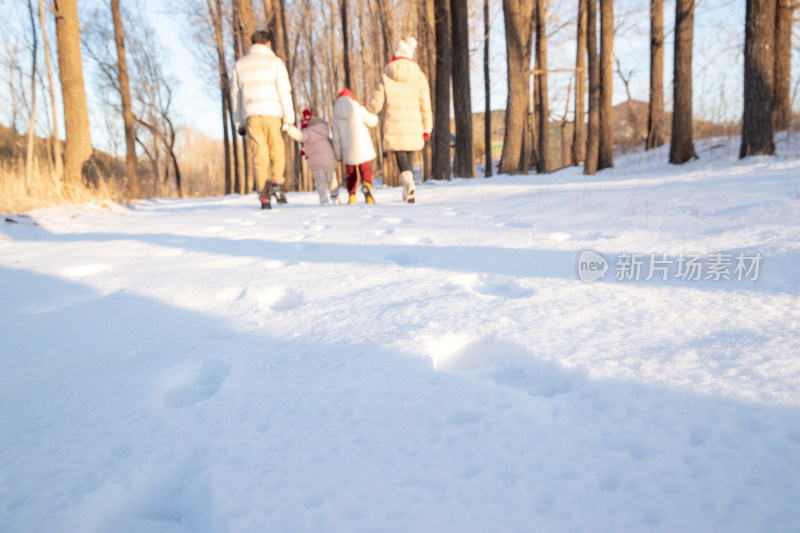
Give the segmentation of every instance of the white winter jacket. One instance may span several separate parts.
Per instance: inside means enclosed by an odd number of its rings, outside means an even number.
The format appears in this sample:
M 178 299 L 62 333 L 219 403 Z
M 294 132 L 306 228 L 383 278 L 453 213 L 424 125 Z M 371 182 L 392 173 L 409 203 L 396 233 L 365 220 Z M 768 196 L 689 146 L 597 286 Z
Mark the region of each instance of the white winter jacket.
M 383 110 L 384 115 L 383 132 L 383 146 L 385 151 L 420 151 L 424 146 L 423 134 L 432 132 L 433 121 L 428 80 L 415 61 L 398 56 L 387 64 L 367 107 L 372 112 L 377 113 Z
M 247 118 L 253 116 L 280 117 L 285 124 L 294 124 L 295 118 L 290 83 L 286 66 L 267 45 L 255 44 L 250 47 L 247 54 L 236 62 L 232 77 L 232 105 L 234 112 L 234 122 L 237 128 L 245 124 Z
M 336 100 L 333 110 L 333 119 L 332 123 L 334 151 L 337 159 L 342 161 L 347 165 L 359 165 L 375 158 L 376 154 L 368 127 L 375 127 L 379 121 L 377 115 L 371 113 L 349 96 L 343 95 Z

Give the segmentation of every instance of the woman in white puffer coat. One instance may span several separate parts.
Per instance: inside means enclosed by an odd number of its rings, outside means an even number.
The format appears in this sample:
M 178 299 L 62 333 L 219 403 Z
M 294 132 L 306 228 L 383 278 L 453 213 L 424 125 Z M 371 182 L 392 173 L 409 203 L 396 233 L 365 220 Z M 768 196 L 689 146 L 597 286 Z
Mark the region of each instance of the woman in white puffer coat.
M 406 37 L 398 42 L 394 50 L 394 58 L 386 65 L 374 92 L 368 102 L 367 109 L 374 113 L 383 112 L 383 143 L 384 153 L 393 151 L 400 170 L 400 177 L 403 184 L 403 202 L 415 203 L 415 186 L 413 170 L 415 153 L 423 148 L 432 131 L 433 121 L 428 81 L 418 64 L 413 59 L 416 41 L 413 37 Z
M 377 115 L 370 113 L 356 101 L 354 95 L 349 89 L 345 88 L 339 95 L 334 105 L 332 126 L 334 151 L 337 159 L 344 162 L 346 166 L 346 184 L 349 194 L 349 204 L 356 204 L 356 190 L 359 172 L 361 174 L 362 188 L 366 203 L 373 204 L 371 162 L 377 156 L 368 128 L 375 127 L 379 121 Z

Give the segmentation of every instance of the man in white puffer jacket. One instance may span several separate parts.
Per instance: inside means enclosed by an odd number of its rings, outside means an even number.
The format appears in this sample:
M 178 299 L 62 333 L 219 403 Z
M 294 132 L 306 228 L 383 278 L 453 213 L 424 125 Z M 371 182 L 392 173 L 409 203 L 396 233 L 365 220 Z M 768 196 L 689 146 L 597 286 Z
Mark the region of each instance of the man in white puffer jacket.
M 273 193 L 280 204 L 287 202 L 282 190 L 285 166 L 285 146 L 281 129 L 283 124 L 294 124 L 295 116 L 289 78 L 285 63 L 272 52 L 273 34 L 271 30 L 256 30 L 251 37 L 252 45 L 245 56 L 238 60 L 233 70 L 232 83 L 232 105 L 234 112 L 234 124 L 241 135 L 247 134 L 251 140 L 251 147 L 256 183 L 263 182 L 265 187 L 260 194 L 262 209 L 271 209 L 270 197 Z

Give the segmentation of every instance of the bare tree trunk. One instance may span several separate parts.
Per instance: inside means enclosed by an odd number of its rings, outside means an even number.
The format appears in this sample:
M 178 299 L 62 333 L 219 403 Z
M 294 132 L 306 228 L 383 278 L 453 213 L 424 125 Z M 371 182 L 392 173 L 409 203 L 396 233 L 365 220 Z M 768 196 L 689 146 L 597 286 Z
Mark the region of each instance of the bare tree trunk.
M 182 178 L 177 157 L 175 152 L 176 132 L 172 121 L 166 114 L 162 117 L 168 126 L 169 142 L 165 144 L 170 157 L 170 161 L 174 171 L 177 191 L 180 198 L 184 197 Z
M 484 0 L 483 8 L 484 22 L 484 51 L 483 60 L 484 82 L 485 106 L 484 131 L 485 157 L 485 162 L 484 177 L 492 176 L 492 151 L 491 118 L 491 93 L 489 60 L 490 54 L 490 43 L 489 0 Z
M 278 57 L 282 59 L 287 66 L 287 69 L 289 67 L 288 60 L 288 37 L 285 30 L 285 19 L 283 11 L 283 2 L 279 0 L 272 0 L 273 2 L 272 6 L 273 10 L 274 27 L 275 41 L 277 42 L 272 43 L 272 47 Z
M 650 0 L 650 80 L 648 114 L 648 130 L 645 148 L 648 150 L 664 145 L 664 102 L 663 81 L 664 55 L 663 0 Z
M 569 110 L 571 91 L 571 80 L 566 91 L 567 97 L 563 117 L 559 124 L 560 137 L 561 155 L 560 168 L 572 165 L 570 151 L 571 146 L 566 142 L 566 127 Z
M 578 11 L 576 67 L 575 110 L 575 117 L 572 147 L 572 165 L 579 165 L 585 160 L 586 144 L 585 104 L 586 82 L 587 10 L 587 0 L 578 0 L 579 7 Z
M 384 63 L 388 62 L 392 57 L 392 48 L 394 44 L 391 25 L 388 19 L 388 11 L 386 4 L 385 5 L 386 0 L 376 0 L 379 8 L 379 19 L 382 32 L 384 56 Z
M 275 52 L 286 64 L 290 80 L 292 80 L 294 75 L 293 60 L 289 47 L 285 8 L 285 0 L 278 0 L 276 6 L 279 16 L 277 22 L 276 40 L 279 42 L 279 49 Z M 285 142 L 286 164 L 284 173 L 285 179 L 285 183 L 289 189 L 296 186 L 299 152 L 296 143 L 290 142 Z M 297 102 L 296 93 L 292 83 L 292 101 Z M 276 43 L 272 43 L 274 47 Z
M 639 123 L 630 88 L 630 82 L 633 72 L 631 71 L 626 75 L 623 71 L 618 57 L 614 57 L 617 74 L 623 83 L 627 97 L 626 104 L 628 117 L 628 121 L 631 126 L 631 137 L 629 141 L 631 145 L 637 145 L 641 140 L 641 132 L 639 127 Z
M 600 95 L 600 72 L 597 53 L 597 0 L 588 0 L 587 5 L 587 55 L 589 87 L 588 120 L 586 155 L 584 165 L 584 173 L 591 175 L 596 174 L 599 149 L 599 117 Z
M 507 49 L 508 85 L 508 100 L 506 112 L 506 126 L 503 151 L 500 164 L 500 173 L 516 174 L 525 172 L 527 157 L 523 150 L 523 143 L 529 106 L 530 82 L 530 71 L 532 39 L 531 26 L 533 22 L 534 8 L 533 0 L 503 0 L 503 6 Z
M 452 67 L 452 54 L 451 49 L 449 0 L 435 0 L 436 77 L 435 91 L 436 105 L 434 116 L 433 145 L 433 179 L 450 179 L 451 175 L 450 152 L 450 86 Z
M 347 0 L 339 0 L 340 6 L 342 30 L 343 44 L 343 60 L 344 66 L 345 86 L 352 89 L 352 83 L 350 67 L 350 50 L 349 41 L 350 37 L 348 27 Z
M 549 141 L 550 137 L 549 118 L 548 82 L 547 73 L 547 48 L 546 21 L 547 15 L 544 0 L 536 0 L 536 60 L 537 66 L 536 85 L 538 108 L 538 121 L 537 125 L 538 145 L 536 164 L 538 173 L 549 173 L 551 166 L 549 162 Z
M 601 42 L 600 57 L 600 78 L 601 82 L 600 103 L 600 128 L 598 162 L 598 170 L 613 167 L 614 127 L 612 95 L 613 97 L 613 45 L 614 35 L 613 0 L 600 0 L 601 16 L 601 23 L 600 38 Z
M 692 49 L 695 0 L 676 0 L 675 34 L 674 43 L 673 105 L 672 125 L 669 162 L 673 164 L 681 164 L 697 157 L 694 148 L 693 140 L 692 85 Z
M 118 74 L 121 97 L 126 146 L 126 167 L 128 195 L 130 199 L 135 199 L 140 197 L 139 183 L 135 147 L 135 134 L 129 81 L 125 48 L 124 28 L 120 10 L 119 0 L 111 0 L 111 6 L 118 63 Z
M 456 177 L 469 178 L 475 178 L 473 149 L 471 95 L 469 63 L 468 9 L 466 0 L 450 0 L 452 28 L 452 81 L 456 134 L 456 142 L 453 172 Z
M 81 56 L 80 25 L 78 15 L 77 0 L 54 0 L 53 4 L 56 26 L 58 57 L 66 130 L 64 179 L 66 183 L 74 187 L 82 186 L 84 167 L 92 159 L 92 146 Z
M 538 157 L 537 134 L 539 118 L 539 98 L 540 94 L 537 87 L 537 80 L 534 78 L 529 90 L 531 91 L 526 117 L 526 125 L 522 145 L 522 152 L 524 160 L 522 170 L 526 172 L 531 169 L 536 169 L 538 166 Z M 534 52 L 534 71 L 538 71 L 538 61 Z M 535 34 L 535 19 L 530 33 Z
M 255 29 L 255 23 L 254 14 L 252 6 L 252 0 L 234 0 L 235 4 L 234 8 L 238 16 L 236 19 L 237 23 L 234 29 L 240 37 L 241 51 L 241 55 L 245 55 L 251 43 L 250 39 Z
M 30 186 L 32 179 L 34 161 L 35 139 L 36 92 L 36 79 L 38 48 L 38 42 L 35 22 L 32 1 L 28 0 L 29 13 L 32 33 L 32 48 L 31 46 L 32 59 L 30 80 L 31 86 L 31 102 L 27 136 L 26 167 L 25 181 L 26 191 L 30 194 Z
M 222 15 L 221 0 L 216 0 L 216 9 L 212 4 L 211 0 L 207 0 L 207 4 L 211 20 L 214 27 L 220 83 L 224 149 L 225 157 L 225 176 L 224 188 L 225 194 L 232 194 L 231 157 L 231 147 L 230 145 L 228 111 L 231 106 L 230 83 L 228 76 L 223 42 L 222 23 Z M 236 132 L 232 131 L 234 127 L 230 120 L 230 129 L 232 133 L 234 152 L 236 148 Z
M 744 109 L 742 127 L 742 142 L 739 155 L 741 159 L 751 155 L 775 155 L 775 149 L 773 141 L 773 110 L 774 72 L 775 61 L 773 46 L 775 42 L 775 22 L 776 0 L 746 0 L 746 11 L 744 67 Z
M 44 0 L 39 0 L 39 20 L 43 43 L 44 52 L 46 63 L 50 100 L 52 104 L 51 108 L 53 124 L 53 144 L 54 175 L 53 177 L 55 185 L 58 191 L 63 173 L 63 161 L 62 156 L 56 105 L 53 79 L 50 55 L 50 49 L 47 35 L 45 19 L 45 9 Z
M 435 32 L 433 22 L 435 20 L 433 0 L 420 0 L 418 12 L 418 24 L 419 44 L 417 48 L 419 63 L 428 80 L 432 109 L 436 109 L 435 96 L 436 85 L 435 54 Z M 422 173 L 423 181 L 432 178 L 433 149 L 432 142 L 426 142 L 421 153 L 422 163 Z
M 243 135 L 242 140 L 242 165 L 236 165 L 236 172 L 233 182 L 233 191 L 237 194 L 242 194 L 244 190 L 244 184 L 247 180 L 247 174 L 249 170 L 248 151 L 249 150 L 247 137 Z M 232 34 L 234 50 L 234 60 L 237 60 L 243 56 L 243 44 L 241 34 L 241 25 L 238 1 L 232 3 Z
M 774 132 L 788 129 L 791 115 L 791 47 L 793 14 L 798 4 L 793 5 L 792 0 L 777 0 L 775 24 L 774 70 L 773 123 Z

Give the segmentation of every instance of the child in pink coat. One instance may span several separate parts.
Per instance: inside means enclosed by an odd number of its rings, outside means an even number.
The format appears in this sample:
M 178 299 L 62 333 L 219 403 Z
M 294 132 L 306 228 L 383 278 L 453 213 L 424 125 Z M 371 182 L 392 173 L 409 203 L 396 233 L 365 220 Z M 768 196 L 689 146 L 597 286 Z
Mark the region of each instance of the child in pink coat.
M 336 159 L 330 137 L 330 133 L 327 123 L 321 119 L 313 116 L 307 108 L 303 113 L 302 123 L 303 127 L 302 131 L 291 125 L 284 125 L 283 129 L 292 139 L 303 144 L 303 151 L 312 174 L 314 184 L 322 205 L 328 204 L 328 193 L 330 193 L 330 200 L 335 204 L 339 204 L 339 186 L 336 176 Z

